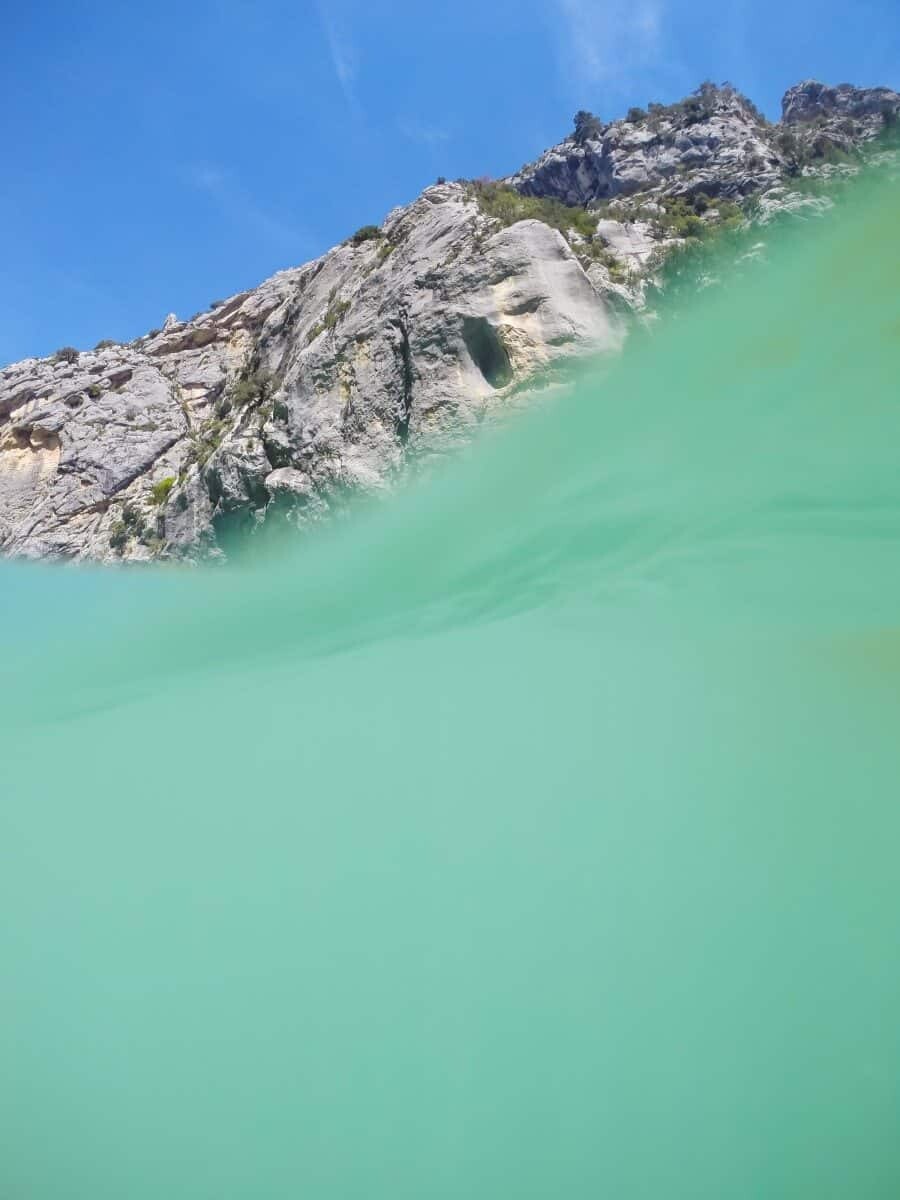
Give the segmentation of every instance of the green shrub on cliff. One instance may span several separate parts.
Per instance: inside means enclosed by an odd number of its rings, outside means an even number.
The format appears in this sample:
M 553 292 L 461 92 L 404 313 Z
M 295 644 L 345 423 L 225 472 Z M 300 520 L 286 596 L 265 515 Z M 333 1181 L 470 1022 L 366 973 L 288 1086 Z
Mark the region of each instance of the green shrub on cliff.
M 583 237 L 590 238 L 596 229 L 597 214 L 579 207 L 569 206 L 555 199 L 525 196 L 507 185 L 486 181 L 474 181 L 468 185 L 469 195 L 476 200 L 482 212 L 498 220 L 506 227 L 527 219 L 536 219 L 556 229 L 567 239 L 572 228 Z
M 171 476 L 163 479 L 151 486 L 150 493 L 152 502 L 157 506 L 161 506 L 166 502 L 171 491 L 174 486 L 176 481 L 175 477 Z
M 348 240 L 351 245 L 358 246 L 369 240 L 378 240 L 384 236 L 379 226 L 373 224 L 369 224 L 362 227 L 355 232 Z

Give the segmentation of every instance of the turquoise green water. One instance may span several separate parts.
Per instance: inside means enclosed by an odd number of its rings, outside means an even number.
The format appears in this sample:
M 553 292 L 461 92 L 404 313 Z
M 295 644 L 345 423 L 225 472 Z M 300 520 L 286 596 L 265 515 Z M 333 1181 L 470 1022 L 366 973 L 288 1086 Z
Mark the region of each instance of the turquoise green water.
M 767 1197 L 888 1197 L 900 1194 L 900 809 L 898 803 L 900 688 L 900 219 L 895 184 L 861 186 L 834 217 L 782 238 L 765 269 L 749 267 L 634 339 L 622 361 L 591 366 L 573 386 L 394 499 L 221 571 L 106 572 L 3 564 L 0 869 L 0 1194 L 4 1200 L 222 1200 L 273 1197 Z

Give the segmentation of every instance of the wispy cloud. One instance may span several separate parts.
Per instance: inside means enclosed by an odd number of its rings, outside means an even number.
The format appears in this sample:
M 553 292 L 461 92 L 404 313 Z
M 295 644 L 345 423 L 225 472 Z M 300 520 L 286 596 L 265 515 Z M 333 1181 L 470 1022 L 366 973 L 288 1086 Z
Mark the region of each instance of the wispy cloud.
M 614 90 L 621 90 L 637 72 L 646 71 L 661 61 L 663 46 L 663 9 L 661 0 L 556 0 L 556 9 L 561 20 L 563 73 L 580 90 L 604 85 Z
M 309 235 L 260 205 L 241 182 L 236 172 L 229 167 L 207 162 L 198 162 L 185 165 L 181 171 L 183 181 L 196 190 L 205 193 L 228 220 L 297 257 L 307 252 L 311 243 Z
M 412 117 L 406 116 L 398 119 L 397 126 L 400 133 L 409 140 L 428 147 L 437 147 L 449 141 L 451 137 L 450 132 L 443 128 L 423 123 Z
M 231 174 L 227 169 L 206 163 L 189 164 L 184 169 L 184 173 L 187 180 L 191 185 L 200 190 L 219 195 L 223 189 L 229 185 Z
M 347 32 L 346 28 L 331 0 L 319 0 L 318 7 L 320 21 L 325 37 L 335 75 L 349 107 L 355 113 L 359 113 L 359 105 L 356 97 L 355 84 L 360 62 L 360 55 L 357 47 Z

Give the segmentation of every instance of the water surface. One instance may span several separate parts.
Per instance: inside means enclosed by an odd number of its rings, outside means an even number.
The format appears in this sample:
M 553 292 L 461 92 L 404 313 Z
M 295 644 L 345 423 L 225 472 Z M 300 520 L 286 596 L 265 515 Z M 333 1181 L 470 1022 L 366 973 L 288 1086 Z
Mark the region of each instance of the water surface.
M 900 1191 L 900 920 L 898 726 L 900 715 L 900 222 L 895 183 L 860 185 L 829 219 L 771 238 L 767 265 L 748 264 L 632 340 L 622 361 L 590 365 L 574 384 L 410 490 L 306 538 L 216 571 L 104 571 L 3 564 L 0 863 L 0 1194 L 7 1200 L 218 1200 L 269 1197 L 710 1197 L 888 1197 Z

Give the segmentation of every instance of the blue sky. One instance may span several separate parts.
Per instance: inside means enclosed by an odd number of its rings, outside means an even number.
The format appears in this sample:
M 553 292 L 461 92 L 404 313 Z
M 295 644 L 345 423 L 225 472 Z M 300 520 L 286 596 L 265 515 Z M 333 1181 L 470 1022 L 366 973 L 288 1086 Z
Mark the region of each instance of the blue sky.
M 453 4 L 424 0 L 153 0 L 47 0 L 7 10 L 0 56 L 3 126 L 3 186 L 0 193 L 0 363 L 66 345 L 88 347 L 104 336 L 125 340 L 160 324 L 169 310 L 187 317 L 213 300 L 258 282 L 278 269 L 304 261 L 413 196 L 435 178 L 508 173 L 569 131 L 573 111 L 585 106 L 610 119 L 635 104 L 679 98 L 705 78 L 733 81 L 774 118 L 785 86 L 805 77 L 900 87 L 900 3 L 896 0 L 716 0 L 458 0 Z

